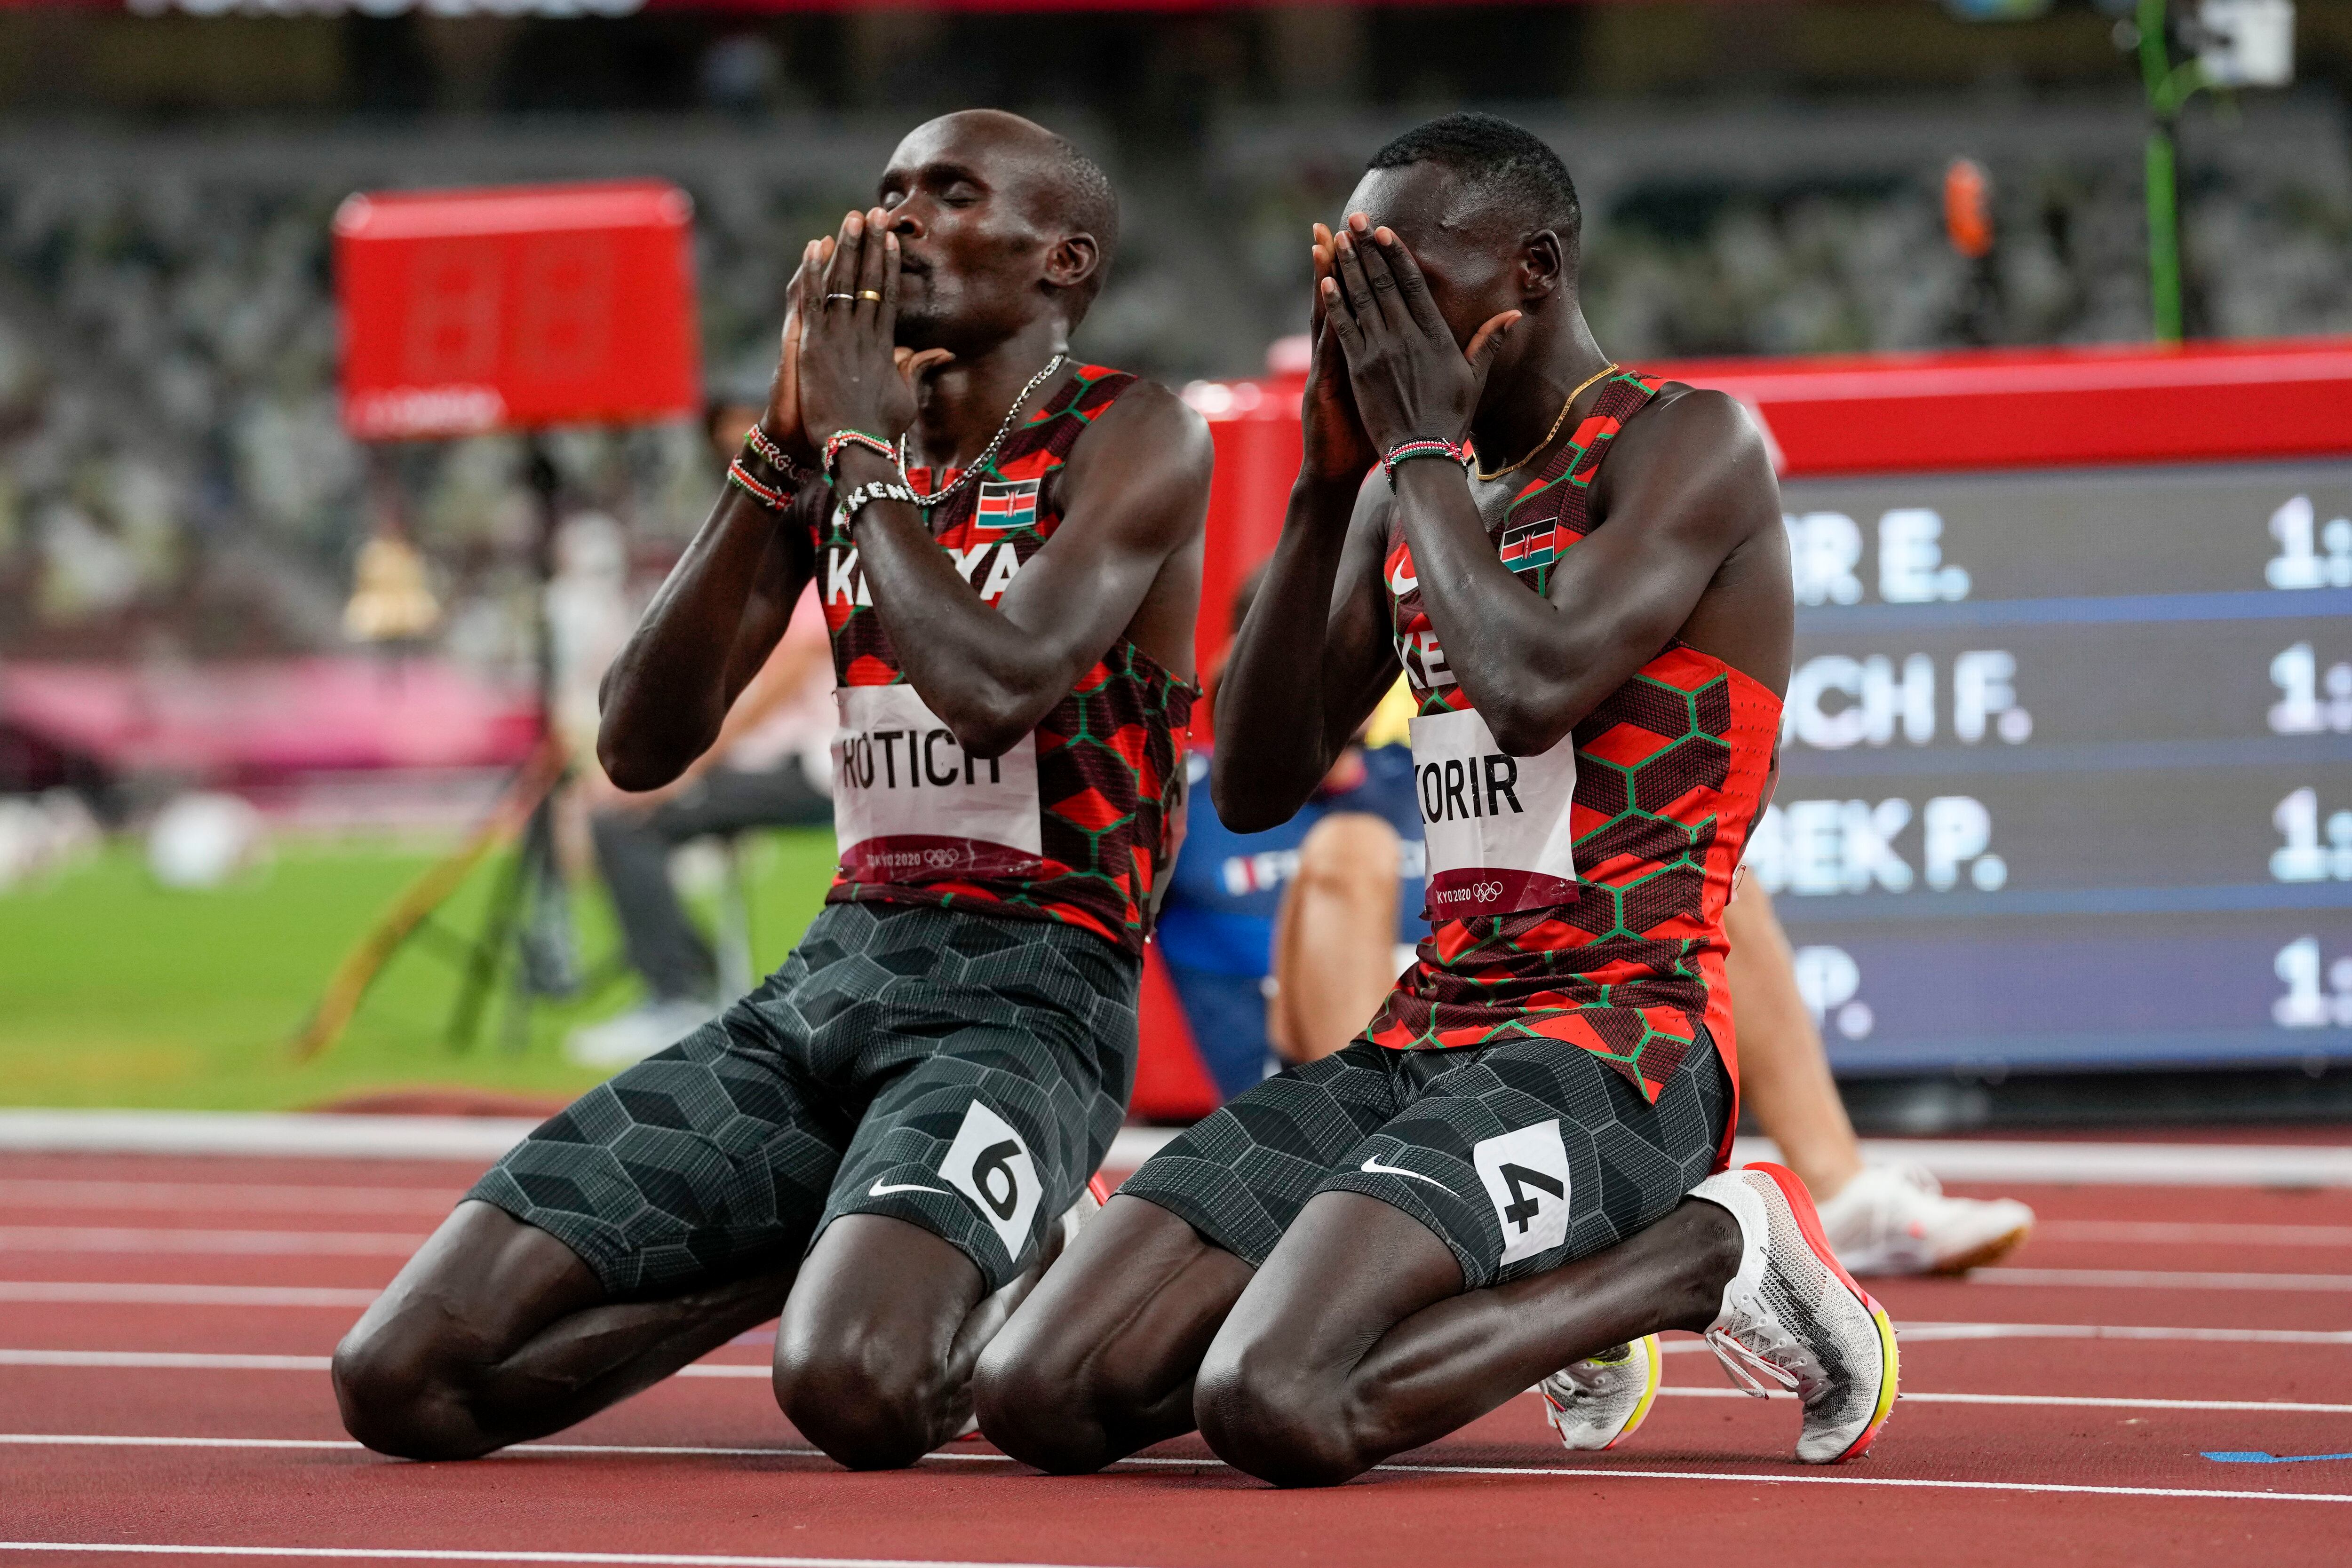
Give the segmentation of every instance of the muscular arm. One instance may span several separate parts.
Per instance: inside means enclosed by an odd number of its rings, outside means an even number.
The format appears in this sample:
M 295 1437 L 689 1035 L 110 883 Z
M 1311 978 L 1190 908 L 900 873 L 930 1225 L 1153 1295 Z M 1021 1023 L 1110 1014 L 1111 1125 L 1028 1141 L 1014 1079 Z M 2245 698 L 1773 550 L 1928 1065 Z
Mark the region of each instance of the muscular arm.
M 856 544 L 875 606 L 914 688 L 967 751 L 984 757 L 1001 755 L 1028 733 L 1136 619 L 1170 559 L 1199 544 L 1206 514 L 1212 453 L 1206 423 L 1171 394 L 1149 382 L 1128 390 L 1081 437 L 1058 476 L 1065 521 L 992 607 L 933 539 L 914 507 L 893 502 L 871 503 L 856 523 Z M 880 455 L 853 448 L 843 455 L 841 488 L 898 476 Z
M 1217 741 L 1211 786 L 1220 820 L 1237 832 L 1258 831 L 1282 824 L 1305 802 L 1397 674 L 1381 580 L 1389 502 L 1386 485 L 1371 480 L 1355 490 L 1301 473 L 1266 577 L 1235 642 L 1218 695 Z
M 1760 438 L 1737 402 L 1718 392 L 1693 392 L 1657 404 L 1626 425 L 1603 479 L 1607 523 L 1563 554 L 1545 597 L 1533 593 L 1497 559 L 1461 468 L 1432 460 L 1402 464 L 1397 471 L 1398 500 L 1427 613 L 1461 685 L 1506 751 L 1526 757 L 1551 747 L 1685 626 L 1721 568 L 1742 546 L 1777 526 L 1777 491 Z
M 716 740 L 734 699 L 759 671 L 782 635 L 812 570 L 813 550 L 803 499 L 786 513 L 772 512 L 729 484 L 705 524 L 670 573 L 602 684 L 597 755 L 608 776 L 624 790 L 646 791 L 673 781 Z

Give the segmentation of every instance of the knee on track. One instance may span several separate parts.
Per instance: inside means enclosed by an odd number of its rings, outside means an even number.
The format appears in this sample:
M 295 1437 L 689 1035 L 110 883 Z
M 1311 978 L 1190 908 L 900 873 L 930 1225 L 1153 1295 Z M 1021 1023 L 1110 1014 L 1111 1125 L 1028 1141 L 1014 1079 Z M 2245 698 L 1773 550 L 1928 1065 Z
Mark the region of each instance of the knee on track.
M 1245 1348 L 1234 1353 L 1215 1345 L 1200 1370 L 1195 1384 L 1194 1412 L 1202 1435 L 1220 1458 L 1250 1474 L 1280 1487 L 1335 1486 L 1356 1476 L 1370 1466 L 1354 1439 L 1343 1393 L 1276 1354 Z
M 465 1353 L 396 1321 L 382 1325 L 361 1324 L 339 1344 L 331 1359 L 331 1376 L 344 1427 L 352 1437 L 371 1449 L 395 1457 L 426 1461 L 477 1458 L 499 1445 L 484 1434 L 470 1406 Z
M 1121 1407 L 1121 1400 L 1140 1400 L 1141 1395 L 1106 1386 L 1093 1368 L 1042 1344 L 1005 1347 L 1002 1339 L 982 1356 L 973 1382 L 974 1405 L 982 1433 L 1006 1453 L 1024 1463 L 1054 1474 L 1084 1474 L 1101 1469 L 1113 1457 L 1104 1433 L 1103 1411 Z
M 780 1348 L 774 1370 L 774 1388 L 780 1407 L 796 1428 L 835 1461 L 854 1469 L 898 1469 L 913 1464 L 953 1432 L 943 1431 L 953 1391 L 945 1387 L 941 1371 L 929 1354 L 873 1336 L 851 1335 L 833 1343 Z

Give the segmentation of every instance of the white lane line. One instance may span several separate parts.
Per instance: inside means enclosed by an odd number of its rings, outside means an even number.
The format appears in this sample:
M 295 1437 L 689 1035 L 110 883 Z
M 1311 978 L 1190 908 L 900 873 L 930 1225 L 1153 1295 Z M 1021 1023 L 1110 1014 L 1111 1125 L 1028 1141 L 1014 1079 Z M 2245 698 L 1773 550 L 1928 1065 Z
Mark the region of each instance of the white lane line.
M 0 1366 L 324 1372 L 331 1367 L 331 1358 L 325 1355 L 20 1349 L 0 1349 Z
M 1750 1485 L 1802 1484 L 1932 1490 L 1948 1490 L 2231 1500 L 2352 1503 L 2352 1493 L 2294 1493 L 2220 1490 L 1843 1476 L 1804 1473 L 1759 1473 L 1618 1469 L 1575 1469 L 1564 1468 L 1383 1464 L 1376 1469 L 1416 1473 L 1544 1477 L 1588 1479 L 1625 1478 L 1738 1482 Z
M 2210 1412 L 2255 1411 L 2269 1413 L 2308 1413 L 2352 1415 L 2352 1404 L 2216 1400 L 1927 1392 L 1901 1391 L 1898 1403 L 2137 1409 L 2189 1410 Z M 1657 1392 L 1665 1396 L 1741 1398 L 1753 1397 L 1741 1388 L 1681 1385 L 1662 1385 Z M 1796 1395 L 1775 1390 L 1769 1397 L 1794 1399 Z
M 2352 1186 L 2352 1145 L 2242 1145 L 2172 1143 L 2081 1143 L 1969 1139 L 1937 1140 L 1869 1139 L 1860 1145 L 1864 1159 L 1874 1164 L 1924 1166 L 1942 1181 L 2042 1183 L 2168 1186 L 2192 1186 L 2333 1187 Z M 1780 1157 L 1769 1140 L 1741 1138 L 1735 1143 L 1732 1163 Z
M 2352 1503 L 2352 1493 L 2299 1493 L 2252 1490 L 1827 1475 L 1790 1467 L 1770 1472 L 1729 1472 L 1397 1463 L 1375 1465 L 1376 1471 L 1413 1474 L 1542 1477 L 1582 1480 L 1624 1478 L 1727 1482 L 1748 1485 L 1804 1484 L 2231 1500 Z M 633 1556 L 493 1554 L 480 1560 L 512 1561 L 795 1563 L 853 1564 L 858 1560 L 656 1558 Z M 1139 1457 L 1118 1461 L 1113 1468 L 1225 1469 L 1215 1458 Z M 925 1457 L 925 1462 L 1010 1464 L 1010 1457 L 989 1452 L 939 1452 Z M 565 1452 L 697 1453 L 709 1450 L 566 1445 Z M 761 1457 L 824 1458 L 816 1449 L 749 1449 Z M 60 1550 L 122 1551 L 133 1549 L 93 1543 L 48 1543 Z M 253 1549 L 268 1555 L 308 1555 L 303 1548 Z M 47 1544 L 0 1542 L 0 1550 L 49 1550 Z M 217 1554 L 234 1554 L 243 1548 L 199 1548 Z M 531 1444 L 504 1453 L 557 1446 Z M 347 1555 L 370 1555 L 356 1549 L 339 1549 Z M 136 1549 L 166 1552 L 178 1548 L 156 1547 Z
M 1904 1343 L 2012 1339 L 2048 1339 L 2270 1343 L 2308 1345 L 2352 1345 L 2352 1331 L 2278 1330 L 2222 1327 L 2189 1327 L 1946 1322 L 1906 1322 L 1895 1324 L 1898 1337 Z M 1710 1349 L 1702 1340 L 1676 1338 L 1665 1341 L 1660 1347 L 1664 1354 L 1696 1354 Z
M 156 1554 L 343 1560 L 651 1565 L 655 1568 L 1072 1568 L 1068 1565 L 969 1560 L 908 1559 L 454 1549 L 363 1548 L 86 1542 L 0 1542 L 0 1551 L 92 1554 Z
M 0 1152 L 73 1151 L 118 1153 L 454 1159 L 488 1162 L 502 1154 L 538 1124 L 530 1118 L 20 1109 L 0 1111 Z M 2021 1140 L 1873 1140 L 1863 1143 L 1864 1155 L 1878 1163 L 1922 1165 L 1943 1180 L 2147 1186 L 2352 1186 L 2352 1145 L 2070 1143 Z M 1105 1164 L 1111 1169 L 1131 1169 L 1177 1134 L 1175 1128 L 1121 1128 Z M 1769 1140 L 1742 1138 L 1735 1145 L 1735 1161 L 1780 1158 Z
M 1376 1470 L 1404 1473 L 1550 1477 L 1588 1480 L 1620 1477 L 1759 1484 L 1819 1484 L 1875 1486 L 1900 1489 L 1954 1490 L 2242 1500 L 2352 1503 L 2352 1493 L 2290 1493 L 2271 1491 L 1823 1475 L 1793 1468 L 1757 1473 L 1391 1463 L 1375 1466 Z M 493 1458 L 532 1453 L 667 1455 L 824 1458 L 813 1448 L 720 1448 L 609 1445 L 530 1443 L 505 1449 Z M 282 1448 L 320 1447 L 318 1439 L 102 1439 L 94 1440 L 107 1446 L 236 1447 Z M 1118 1461 L 1114 1468 L 1225 1469 L 1217 1458 L 1138 1457 Z M 1015 1461 L 999 1453 L 945 1451 L 926 1456 L 924 1462 L 1009 1464 Z M 11 1435 L 0 1442 L 55 1442 L 39 1435 Z M 645 1561 L 637 1558 L 566 1557 L 550 1561 Z M 268 1549 L 272 1554 L 299 1554 L 295 1549 Z M 357 1450 L 356 1443 L 325 1444 Z
M 329 1355 L 89 1350 L 0 1349 L 0 1366 L 181 1370 L 321 1372 L 331 1368 Z M 772 1375 L 769 1364 L 703 1362 L 684 1366 L 675 1375 L 690 1378 L 768 1379 Z
M 242 1307 L 365 1308 L 380 1294 L 373 1289 L 152 1283 L 111 1281 L 0 1281 L 0 1302 Z
M 0 1251 L 281 1255 L 408 1256 L 426 1239 L 423 1235 L 407 1233 L 194 1229 L 144 1228 L 0 1226 Z
M 148 1210 L 256 1210 L 310 1213 L 433 1215 L 445 1213 L 463 1197 L 463 1189 L 387 1186 L 309 1186 L 285 1184 L 127 1181 L 88 1179 L 0 1178 L 0 1204 L 22 1207 L 85 1207 Z
M 2198 1244 L 2306 1247 L 2352 1247 L 2352 1226 L 2133 1221 L 2083 1219 L 2040 1219 L 2032 1232 L 2037 1239 L 2084 1242 L 2118 1242 L 2194 1245 Z
M 2352 1274 L 2293 1274 L 2222 1271 L 2184 1271 L 2011 1267 L 1977 1269 L 1966 1276 L 1968 1282 L 2018 1286 L 2288 1291 L 2352 1292 Z
M 488 1163 L 519 1142 L 539 1124 L 531 1118 L 267 1113 L 75 1110 L 47 1108 L 0 1111 L 0 1151 L 304 1156 L 346 1159 L 373 1158 L 445 1159 Z

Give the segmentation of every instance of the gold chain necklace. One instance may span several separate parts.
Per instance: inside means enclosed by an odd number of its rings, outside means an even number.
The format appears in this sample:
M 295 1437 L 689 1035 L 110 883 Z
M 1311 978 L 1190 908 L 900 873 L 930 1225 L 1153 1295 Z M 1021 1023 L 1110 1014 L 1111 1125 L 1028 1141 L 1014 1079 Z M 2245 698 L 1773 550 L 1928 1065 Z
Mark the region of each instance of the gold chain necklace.
M 1527 455 L 1517 462 L 1491 472 L 1479 470 L 1476 476 L 1482 482 L 1491 482 L 1509 475 L 1525 466 L 1547 448 L 1557 436 L 1575 400 L 1586 390 L 1619 368 L 1618 362 L 1612 361 L 1576 387 L 1568 395 L 1548 433 Z

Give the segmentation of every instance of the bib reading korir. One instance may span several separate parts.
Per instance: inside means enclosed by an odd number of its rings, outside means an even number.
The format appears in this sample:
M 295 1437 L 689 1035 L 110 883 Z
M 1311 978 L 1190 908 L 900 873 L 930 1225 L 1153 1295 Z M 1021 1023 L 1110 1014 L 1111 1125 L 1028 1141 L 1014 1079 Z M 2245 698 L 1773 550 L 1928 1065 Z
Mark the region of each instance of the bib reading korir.
M 1125 640 L 1116 643 L 1020 744 L 998 759 L 969 757 L 909 684 L 873 604 L 852 540 L 829 491 L 813 486 L 815 581 L 830 631 L 843 726 L 835 748 L 835 811 L 841 861 L 827 902 L 875 900 L 972 908 L 1077 925 L 1137 954 L 1150 928 L 1153 891 L 1165 879 L 1170 826 L 1183 784 L 1180 740 L 1196 692 Z M 994 604 L 1061 523 L 1060 473 L 1076 439 L 1136 378 L 1100 367 L 1084 366 L 1007 438 L 986 471 L 927 518 L 943 551 L 985 601 Z M 913 468 L 908 476 L 924 492 L 951 477 Z
M 1549 752 L 1528 758 L 1504 755 L 1454 676 L 1427 614 L 1401 521 L 1391 522 L 1385 560 L 1393 638 L 1418 706 L 1413 738 L 1430 855 L 1430 936 L 1365 1033 L 1396 1050 L 1475 1046 L 1536 1035 L 1569 1040 L 1604 1058 L 1652 1099 L 1706 1027 L 1736 1082 L 1736 1052 L 1722 971 L 1722 911 L 1769 770 L 1781 704 L 1766 687 L 1713 656 L 1671 642 Z M 1547 593 L 1557 563 L 1594 527 L 1591 486 L 1618 431 L 1657 393 L 1659 382 L 1623 371 L 1604 382 L 1593 411 L 1489 531 L 1500 558 L 1535 593 Z

